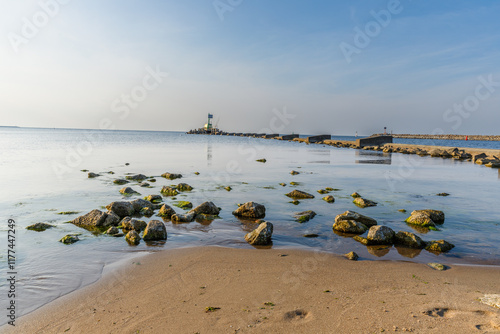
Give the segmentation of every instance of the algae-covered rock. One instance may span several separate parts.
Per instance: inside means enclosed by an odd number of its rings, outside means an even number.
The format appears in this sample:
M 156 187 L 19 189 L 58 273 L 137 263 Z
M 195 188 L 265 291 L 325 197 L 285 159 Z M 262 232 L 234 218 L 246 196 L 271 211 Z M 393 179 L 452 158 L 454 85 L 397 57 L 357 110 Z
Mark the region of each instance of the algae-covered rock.
M 395 234 L 394 239 L 394 244 L 406 247 L 412 248 L 416 248 L 421 249 L 425 247 L 426 243 L 418 236 L 410 232 L 400 231 Z
M 439 240 L 435 241 L 431 241 L 427 242 L 425 249 L 428 251 L 437 253 L 441 253 L 450 251 L 451 249 L 455 247 L 454 245 L 444 240 Z
M 194 212 L 196 214 L 201 214 L 212 215 L 216 216 L 219 214 L 220 210 L 213 202 L 208 202 L 208 201 L 199 205 L 190 211 L 190 212 Z
M 94 228 L 104 226 L 104 222 L 105 222 L 108 215 L 100 210 L 95 209 L 90 212 L 82 216 L 78 217 L 71 221 L 71 223 L 77 226 L 87 228 Z
M 232 212 L 232 214 L 238 217 L 253 218 L 259 219 L 260 218 L 264 218 L 266 209 L 265 209 L 264 205 L 259 204 L 254 202 L 248 202 L 240 206 L 236 210 Z
M 352 261 L 356 261 L 360 258 L 359 257 L 355 252 L 352 251 L 344 255 L 346 258 Z
M 353 237 L 354 240 L 359 242 L 366 246 L 374 245 L 376 243 L 373 243 L 368 239 L 364 237 L 362 237 L 358 235 L 357 235 Z
M 115 184 L 119 185 L 123 185 L 128 183 L 130 182 L 124 179 L 116 179 L 112 182 Z
M 120 190 L 119 192 L 125 195 L 130 195 L 139 194 L 138 192 L 134 190 L 130 187 L 125 187 L 121 189 Z
M 167 233 L 165 225 L 161 221 L 155 220 L 153 220 L 149 222 L 148 223 L 145 230 L 143 234 L 143 240 L 148 241 L 166 240 L 167 238 Z
M 447 269 L 447 266 L 444 265 L 439 263 L 427 263 L 428 266 L 434 269 L 439 271 L 443 271 Z
M 130 175 L 126 176 L 126 178 L 127 180 L 140 181 L 147 179 L 147 176 L 146 176 L 142 174 L 137 174 L 133 175 Z
M 300 190 L 295 189 L 289 193 L 288 193 L 285 195 L 291 198 L 296 198 L 303 199 L 310 198 L 314 198 L 314 195 L 308 193 Z
M 118 215 L 111 211 L 106 212 L 107 216 L 102 226 L 106 227 L 110 226 L 114 226 L 118 225 L 121 219 L 120 218 Z
M 162 195 L 167 196 L 174 196 L 178 195 L 178 191 L 174 188 L 169 186 L 163 186 L 163 187 L 160 192 L 161 192 Z
M 163 200 L 162 196 L 158 195 L 149 195 L 145 197 L 144 196 L 144 200 L 146 200 L 152 203 L 159 203 L 163 201 Z
M 150 217 L 154 214 L 154 210 L 150 207 L 144 207 L 140 210 L 140 214 L 146 216 L 146 217 Z
M 262 222 L 258 227 L 258 228 L 249 233 L 245 235 L 245 239 L 249 244 L 254 245 L 268 245 L 271 243 L 273 230 L 273 224 L 269 222 Z
M 376 206 L 377 204 L 376 202 L 366 199 L 365 199 L 361 197 L 358 197 L 353 200 L 353 202 L 354 204 L 361 208 Z
M 121 218 L 132 215 L 135 211 L 132 203 L 123 201 L 116 201 L 118 202 L 113 202 L 105 207 L 109 210 L 116 214 Z
M 335 202 L 335 198 L 331 195 L 328 195 L 322 198 L 322 199 L 327 202 L 329 203 L 333 203 Z
M 26 227 L 27 230 L 31 230 L 39 232 L 45 231 L 45 230 L 53 227 L 55 226 L 47 223 L 39 222 L 34 224 L 33 224 Z
M 125 235 L 125 239 L 129 244 L 133 245 L 137 245 L 139 244 L 141 239 L 139 235 L 135 230 L 131 230 Z
M 195 219 L 196 218 L 196 214 L 193 212 L 185 214 L 173 214 L 171 217 L 172 222 L 175 223 L 186 223 L 193 222 Z
M 443 224 L 445 219 L 445 215 L 442 211 L 434 210 L 416 210 L 411 213 L 411 215 L 404 221 L 408 223 L 425 227 L 434 227 L 438 224 Z
M 153 210 L 160 208 L 160 205 L 158 204 L 151 203 L 151 202 L 144 199 L 136 199 L 130 202 L 132 205 L 135 212 L 140 212 L 143 208 L 147 207 L 152 209 Z
M 290 182 L 291 187 L 292 186 L 296 186 L 300 185 L 300 182 L 297 182 L 294 181 Z
M 367 237 L 367 238 L 371 243 L 376 244 L 388 245 L 392 245 L 395 234 L 395 232 L 390 228 L 386 226 L 385 226 L 378 225 L 370 227 Z
M 146 182 L 143 182 L 138 185 L 141 187 L 150 187 L 150 184 Z
M 316 214 L 315 212 L 311 210 L 306 210 L 308 211 L 299 212 L 294 215 L 294 216 L 299 223 L 303 223 L 308 221 L 312 219 L 316 216 Z
M 169 219 L 173 216 L 172 215 L 176 214 L 176 213 L 169 205 L 165 204 L 163 204 L 159 211 L 158 216 L 163 217 Z
M 325 194 L 329 193 L 329 191 L 325 189 L 321 189 L 316 191 L 320 194 Z
M 117 227 L 113 226 L 109 228 L 105 233 L 110 235 L 114 235 L 119 233 L 119 231 Z
M 340 214 L 335 217 L 335 222 L 337 222 L 345 220 L 351 220 L 362 223 L 364 225 L 368 227 L 372 226 L 377 225 L 377 221 L 371 217 L 365 216 L 353 211 L 345 211 L 344 213 Z
M 90 172 L 88 174 L 88 178 L 95 178 L 101 176 L 101 175 L 96 173 Z
M 132 217 L 126 217 L 121 220 L 120 225 L 121 225 L 123 230 L 126 231 L 134 230 L 138 232 L 140 232 L 145 229 L 145 228 L 147 224 L 143 221 L 131 218 Z
M 227 191 L 231 191 L 232 189 L 232 187 L 228 186 L 227 186 L 223 188 Z
M 193 205 L 191 202 L 187 201 L 178 201 L 174 203 L 174 205 L 180 208 L 185 210 L 190 209 L 194 206 Z
M 352 220 L 341 220 L 339 221 L 334 223 L 332 227 L 336 231 L 344 233 L 357 234 L 361 234 L 365 232 L 368 228 L 367 226 L 359 222 Z
M 286 183 L 282 183 L 284 182 L 278 184 L 282 186 L 285 187 L 286 185 Z
M 267 160 L 263 158 L 264 159 L 257 159 L 256 161 L 258 162 L 265 163 Z
M 189 191 L 193 190 L 193 187 L 186 183 L 179 183 L 176 188 L 177 190 L 182 192 L 183 191 Z
M 300 172 L 293 170 L 289 173 L 292 175 L 296 175 L 300 174 Z
M 61 242 L 65 244 L 72 244 L 80 240 L 77 235 L 67 235 L 65 236 L 59 240 Z
M 168 172 L 161 175 L 161 176 L 168 179 L 172 180 L 175 179 L 182 178 L 182 175 L 181 174 L 169 173 Z
M 361 196 L 359 193 L 355 192 L 352 194 L 351 193 L 351 197 L 356 198 L 360 198 Z

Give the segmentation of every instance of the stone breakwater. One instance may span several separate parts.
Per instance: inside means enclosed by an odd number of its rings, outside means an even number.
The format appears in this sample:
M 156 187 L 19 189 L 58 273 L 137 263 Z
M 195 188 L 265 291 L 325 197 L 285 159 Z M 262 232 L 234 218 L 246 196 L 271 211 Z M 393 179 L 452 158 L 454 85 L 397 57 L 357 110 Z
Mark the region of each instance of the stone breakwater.
M 482 141 L 500 141 L 500 135 L 467 135 L 445 134 L 438 135 L 422 134 L 392 134 L 393 138 L 417 139 L 427 139 L 450 140 L 466 140 L 467 136 L 467 140 Z

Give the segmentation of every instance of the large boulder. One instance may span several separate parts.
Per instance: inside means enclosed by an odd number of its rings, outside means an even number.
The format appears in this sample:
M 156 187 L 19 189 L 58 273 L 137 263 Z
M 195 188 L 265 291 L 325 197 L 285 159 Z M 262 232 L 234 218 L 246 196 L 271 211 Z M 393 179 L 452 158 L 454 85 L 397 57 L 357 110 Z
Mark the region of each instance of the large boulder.
M 264 218 L 266 209 L 265 209 L 264 205 L 259 204 L 254 202 L 247 202 L 239 207 L 238 209 L 232 212 L 232 214 L 238 217 L 251 218 L 255 218 L 257 219 Z
M 249 233 L 245 235 L 245 240 L 252 245 L 269 245 L 271 242 L 273 230 L 273 226 L 272 223 L 268 222 L 262 222 L 258 227 L 258 228 Z
M 125 217 L 121 220 L 120 225 L 121 225 L 123 230 L 126 231 L 134 230 L 138 232 L 140 232 L 145 229 L 146 225 L 147 224 L 143 221 L 131 218 L 132 217 Z
M 425 247 L 426 243 L 418 236 L 410 232 L 400 231 L 395 234 L 394 239 L 394 244 L 397 245 L 412 248 L 416 248 L 421 249 Z
M 369 227 L 376 225 L 377 225 L 377 221 L 374 219 L 364 215 L 358 213 L 353 211 L 345 211 L 344 213 L 340 214 L 335 217 L 335 221 L 336 223 L 343 220 L 350 220 L 355 221 L 361 223 L 366 226 Z
M 130 202 L 122 201 L 116 201 L 118 202 L 113 202 L 105 207 L 109 210 L 113 212 L 121 218 L 132 215 L 135 211 L 133 206 Z
M 451 249 L 455 247 L 454 245 L 444 240 L 439 240 L 435 241 L 431 241 L 427 242 L 425 249 L 431 252 L 437 253 L 441 253 L 450 251 Z
M 149 222 L 148 223 L 145 230 L 143 234 L 143 238 L 145 241 L 166 240 L 167 238 L 167 233 L 165 225 L 161 221 L 155 220 L 153 220 Z
M 308 198 L 314 198 L 314 195 L 308 193 L 300 190 L 294 189 L 296 190 L 291 191 L 291 192 L 286 194 L 286 196 L 293 198 L 297 198 L 301 199 Z
M 362 223 L 352 220 L 341 220 L 339 221 L 334 223 L 332 227 L 336 231 L 344 233 L 357 234 L 361 234 L 365 232 L 368 228 L 367 226 Z
M 158 216 L 163 217 L 169 219 L 173 216 L 171 215 L 175 215 L 176 213 L 169 205 L 165 204 L 163 204 L 159 211 Z
M 77 226 L 87 228 L 95 228 L 104 226 L 104 224 L 108 215 L 106 213 L 96 209 L 95 209 L 90 212 L 82 216 L 76 218 L 72 221 L 70 222 Z
M 103 226 L 107 227 L 110 226 L 116 226 L 118 225 L 120 221 L 120 217 L 118 215 L 111 211 L 106 212 L 107 216 L 103 224 Z
M 205 202 L 190 210 L 190 213 L 193 212 L 197 214 L 211 215 L 215 215 L 216 216 L 219 214 L 220 210 L 213 202 Z
M 377 204 L 376 202 L 360 197 L 355 197 L 353 201 L 354 204 L 361 208 L 376 206 Z
M 410 224 L 417 225 L 425 227 L 434 227 L 438 224 L 443 224 L 445 219 L 445 215 L 442 211 L 434 210 L 414 210 L 411 214 L 405 221 Z
M 378 225 L 370 227 L 370 228 L 368 232 L 367 238 L 372 244 L 391 245 L 393 244 L 393 240 L 395 235 L 395 232 L 390 228 L 386 226 L 385 226 Z

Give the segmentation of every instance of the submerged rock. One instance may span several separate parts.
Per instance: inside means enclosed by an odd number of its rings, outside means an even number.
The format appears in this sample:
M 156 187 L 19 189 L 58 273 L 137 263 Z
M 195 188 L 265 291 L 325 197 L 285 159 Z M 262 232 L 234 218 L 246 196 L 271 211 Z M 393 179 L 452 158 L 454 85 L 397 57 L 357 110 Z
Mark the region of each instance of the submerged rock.
M 257 159 L 256 161 L 258 162 L 265 163 L 267 160 L 263 158 L 264 159 Z
M 26 227 L 27 230 L 31 230 L 39 232 L 44 231 L 47 229 L 54 227 L 55 226 L 47 223 L 38 222 L 38 223 L 33 224 Z
M 390 228 L 386 226 L 385 226 L 378 225 L 370 227 L 367 237 L 367 238 L 372 244 L 391 245 L 393 244 L 393 240 L 395 235 L 395 232 Z
M 361 208 L 376 206 L 377 204 L 376 202 L 366 199 L 365 199 L 361 197 L 358 197 L 353 200 L 353 202 L 354 204 Z
M 451 249 L 455 247 L 454 245 L 444 240 L 438 240 L 436 241 L 431 241 L 427 242 L 425 249 L 431 252 L 441 253 L 450 251 Z
M 394 239 L 394 244 L 406 247 L 412 248 L 416 248 L 421 249 L 425 247 L 426 243 L 418 236 L 410 232 L 400 231 L 395 234 Z
M 72 244 L 80 240 L 77 235 L 67 235 L 65 236 L 59 240 L 61 242 L 65 244 Z
M 165 204 L 163 204 L 159 211 L 158 216 L 163 217 L 169 219 L 171 219 L 172 215 L 176 214 L 176 213 L 169 205 Z
M 335 221 L 336 223 L 344 220 L 350 221 L 349 220 L 355 221 L 361 223 L 366 226 L 369 227 L 376 225 L 377 225 L 377 221 L 374 219 L 367 216 L 365 216 L 353 211 L 345 211 L 344 213 L 340 214 L 335 217 Z
M 329 203 L 333 203 L 335 202 L 335 198 L 331 195 L 329 195 L 322 198 L 322 199 L 327 202 Z
M 182 175 L 181 174 L 169 173 L 168 172 L 161 175 L 161 176 L 168 179 L 172 180 L 175 179 L 182 178 Z
M 329 193 L 329 191 L 325 189 L 321 189 L 316 191 L 320 194 L 325 194 Z
M 146 176 L 142 174 L 136 174 L 134 175 L 130 175 L 126 176 L 126 179 L 129 180 L 138 181 L 142 181 L 148 178 L 146 177 L 148 176 Z
M 112 182 L 115 184 L 119 185 L 123 185 L 128 183 L 130 182 L 124 179 L 116 179 Z
M 88 178 L 93 178 L 101 176 L 101 175 L 96 173 L 90 172 L 88 174 Z
M 245 235 L 245 239 L 249 244 L 254 245 L 268 245 L 271 243 L 272 239 L 273 228 L 273 224 L 269 222 L 262 222 L 258 227 L 258 228 L 249 233 Z
M 286 194 L 286 196 L 293 198 L 298 198 L 302 199 L 309 198 L 314 198 L 314 195 L 308 193 L 300 190 L 295 189 L 289 193 Z
M 309 233 L 311 234 L 304 234 L 303 237 L 310 238 L 315 238 L 319 237 L 319 235 L 314 233 Z
M 125 195 L 128 195 L 139 194 L 138 192 L 134 190 L 130 187 L 125 187 L 121 189 L 120 190 L 119 192 Z
M 300 174 L 300 172 L 293 170 L 289 173 L 292 175 L 296 175 Z
M 174 188 L 169 186 L 163 186 L 163 187 L 160 192 L 161 192 L 162 195 L 167 196 L 174 196 L 178 195 L 178 191 Z
M 435 195 L 440 196 L 441 196 L 445 197 L 451 195 L 448 193 L 442 192 L 444 193 L 439 193 Z
M 165 225 L 161 221 L 155 220 L 153 220 L 149 222 L 148 223 L 145 230 L 143 234 L 143 239 L 146 241 L 167 240 L 167 233 Z
M 263 218 L 265 217 L 265 213 L 266 209 L 265 209 L 264 205 L 259 204 L 254 202 L 248 202 L 240 206 L 236 210 L 232 212 L 232 214 L 239 217 L 252 218 L 257 218 L 255 219 Z
M 113 212 L 121 218 L 134 214 L 135 210 L 132 203 L 124 201 L 116 201 L 118 202 L 113 202 L 105 207 L 109 210 Z
M 344 255 L 346 258 L 352 261 L 357 261 L 359 258 L 358 254 L 352 251 Z
M 299 223 L 303 223 L 308 221 L 312 219 L 316 216 L 316 213 L 314 211 L 310 210 L 307 211 L 299 212 L 294 215 L 294 216 Z
M 193 190 L 193 187 L 188 184 L 184 183 L 179 183 L 176 188 L 179 191 L 189 191 Z
M 208 201 L 199 205 L 190 211 L 190 213 L 193 212 L 196 214 L 200 214 L 211 215 L 217 216 L 219 214 L 220 210 L 213 202 L 208 202 Z
M 139 235 L 135 230 L 131 230 L 125 235 L 125 239 L 129 244 L 133 245 L 137 245 L 139 244 L 141 239 Z
M 180 208 L 185 210 L 190 209 L 194 206 L 193 205 L 191 202 L 187 201 L 177 201 L 174 205 Z

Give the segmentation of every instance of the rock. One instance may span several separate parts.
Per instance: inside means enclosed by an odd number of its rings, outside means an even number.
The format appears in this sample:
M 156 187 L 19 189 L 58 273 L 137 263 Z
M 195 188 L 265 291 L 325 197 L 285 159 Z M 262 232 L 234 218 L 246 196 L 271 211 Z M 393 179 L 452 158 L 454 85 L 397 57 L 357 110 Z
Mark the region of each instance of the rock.
M 444 265 L 439 263 L 427 263 L 428 266 L 434 269 L 439 271 L 443 271 L 447 269 L 447 266 Z
M 190 210 L 190 213 L 193 212 L 196 214 L 200 214 L 211 215 L 217 216 L 219 214 L 220 210 L 213 202 L 205 202 Z
M 473 161 L 476 162 L 476 160 L 480 159 L 484 159 L 488 157 L 489 156 L 484 153 L 479 153 L 481 154 L 477 154 L 473 156 Z
M 165 225 L 161 221 L 155 220 L 151 220 L 147 225 L 145 230 L 143 234 L 143 240 L 147 241 L 166 240 L 167 238 L 167 233 Z
M 445 215 L 442 211 L 434 210 L 414 210 L 411 214 L 405 221 L 410 224 L 419 225 L 425 227 L 430 227 L 428 226 L 434 227 L 438 224 L 443 224 L 445 219 Z
M 179 183 L 176 188 L 179 191 L 189 191 L 193 190 L 193 187 L 188 184 L 184 183 Z
M 131 218 L 132 217 L 124 217 L 120 223 L 122 227 L 123 230 L 125 231 L 136 230 L 134 231 L 140 232 L 145 229 L 146 225 L 147 224 L 143 221 Z
M 135 211 L 132 203 L 123 201 L 116 201 L 118 202 L 113 202 L 105 207 L 109 210 L 113 212 L 121 218 L 128 216 L 131 216 Z
M 223 188 L 227 191 L 231 191 L 232 189 L 232 187 L 228 186 L 227 186 Z
M 132 205 L 135 212 L 140 212 L 143 208 L 147 207 L 152 209 L 153 210 L 160 208 L 160 205 L 158 204 L 150 203 L 152 202 L 142 199 L 136 199 L 130 202 Z
M 362 237 L 358 235 L 357 235 L 353 237 L 354 240 L 359 242 L 366 246 L 374 245 L 375 244 L 371 242 L 371 241 L 366 238 Z
M 125 177 L 128 180 L 138 181 L 142 181 L 148 178 L 146 177 L 148 176 L 146 176 L 142 174 L 136 174 L 134 175 L 129 175 Z
M 55 226 L 47 223 L 38 222 L 38 223 L 33 224 L 26 227 L 27 230 L 31 230 L 39 232 L 44 231 L 47 229 L 54 227 Z
M 90 172 L 88 174 L 88 178 L 93 178 L 101 176 L 101 175 L 96 173 Z
M 316 191 L 321 194 L 326 194 L 330 192 L 325 189 L 321 189 Z
M 140 214 L 146 216 L 146 217 L 150 217 L 154 214 L 154 210 L 152 208 L 148 207 L 145 207 L 140 210 Z
M 288 202 L 292 204 L 294 205 L 296 205 L 300 204 L 300 201 L 296 200 L 295 200 Z
M 278 184 L 284 187 L 286 186 L 286 183 L 280 183 Z
M 314 218 L 316 214 L 314 211 L 310 210 L 307 211 L 299 212 L 294 215 L 294 216 L 299 223 L 303 223 L 308 221 Z
M 182 175 L 181 174 L 167 173 L 169 172 L 162 174 L 161 176 L 168 179 L 172 180 L 175 179 L 182 178 Z
M 353 203 L 357 205 L 358 207 L 362 208 L 376 206 L 377 204 L 376 202 L 362 198 L 363 197 L 358 197 L 353 200 Z
M 193 213 L 181 214 L 173 214 L 171 217 L 172 222 L 175 223 L 186 223 L 191 222 L 195 220 L 196 214 L 192 212 Z
M 130 182 L 124 179 L 116 179 L 112 182 L 115 184 L 119 185 L 123 185 L 128 183 Z
M 336 223 L 344 220 L 352 220 L 361 223 L 366 226 L 369 227 L 373 227 L 371 226 L 377 225 L 377 221 L 374 219 L 367 216 L 362 215 L 353 211 L 347 211 L 341 214 L 340 214 L 335 217 L 335 221 Z
M 200 175 L 200 173 L 198 172 L 194 172 L 195 175 Z
M 157 181 L 156 180 L 155 178 L 152 178 L 148 180 L 148 181 L 153 183 Z
M 319 235 L 314 233 L 310 233 L 312 234 L 304 234 L 303 237 L 310 238 L 315 238 L 319 237 Z
M 480 298 L 480 301 L 485 304 L 493 307 L 500 308 L 500 294 L 487 294 Z M 499 329 L 500 329 L 500 328 L 496 328 Z
M 351 197 L 356 198 L 360 198 L 361 196 L 359 193 L 355 192 L 352 194 L 351 193 Z
M 245 235 L 245 239 L 249 244 L 254 245 L 269 245 L 271 242 L 273 230 L 273 224 L 269 222 L 262 222 L 258 227 L 258 228 L 249 233 Z
M 292 186 L 297 186 L 301 184 L 299 182 L 295 182 L 294 181 L 290 182 L 291 187 Z
M 144 200 L 146 200 L 152 203 L 159 203 L 163 201 L 163 199 L 161 195 L 149 195 L 145 197 L 144 196 Z
M 410 232 L 400 231 L 395 234 L 394 240 L 394 244 L 411 248 L 416 248 L 421 249 L 425 247 L 425 242 L 418 236 Z
M 433 241 L 427 242 L 425 249 L 431 252 L 441 253 L 450 251 L 451 249 L 455 247 L 454 245 L 444 240 L 439 240 L 437 241 Z
M 139 244 L 141 239 L 139 235 L 135 230 L 131 230 L 126 234 L 125 238 L 128 243 L 132 245 L 137 245 Z
M 448 196 L 451 194 L 447 193 L 443 192 L 444 193 L 439 193 L 435 195 L 440 196 L 446 197 L 444 196 Z
M 398 209 L 398 212 L 405 213 L 408 211 L 405 209 Z
M 395 234 L 395 232 L 390 228 L 386 226 L 385 226 L 378 225 L 370 227 L 367 237 L 367 238 L 371 243 L 375 244 L 388 245 L 392 245 Z
M 171 219 L 172 215 L 176 214 L 176 213 L 169 205 L 165 204 L 163 204 L 163 205 L 160 209 L 158 216 L 163 217 L 169 219 Z
M 292 175 L 296 175 L 300 174 L 300 172 L 293 170 L 289 173 Z
M 95 209 L 90 212 L 82 216 L 75 218 L 71 223 L 77 226 L 87 228 L 94 228 L 104 226 L 104 222 L 105 222 L 108 215 L 100 210 Z
M 106 232 L 106 234 L 113 235 L 118 234 L 119 232 L 118 228 L 114 226 L 110 227 Z
M 329 195 L 322 198 L 322 199 L 327 202 L 329 203 L 333 203 L 335 202 L 335 198 L 331 195 Z
M 139 194 L 138 192 L 134 190 L 130 187 L 125 187 L 121 189 L 120 190 L 119 192 L 125 195 L 128 195 Z
M 307 198 L 314 198 L 314 195 L 312 195 L 303 191 L 296 189 L 285 195 L 292 198 L 298 198 L 302 199 Z
M 177 201 L 174 205 L 182 209 L 188 210 L 186 209 L 191 209 L 193 205 L 192 204 L 191 202 L 187 201 Z
M 264 163 L 268 160 L 264 159 L 257 159 L 256 161 L 259 162 Z
M 344 255 L 346 258 L 352 261 L 356 261 L 360 258 L 359 257 L 355 252 L 352 251 Z
M 178 195 L 178 191 L 176 189 L 169 186 L 163 186 L 163 187 L 160 192 L 161 192 L 162 195 L 167 196 L 174 196 Z
M 120 221 L 120 217 L 118 215 L 111 211 L 106 212 L 107 216 L 103 224 L 104 227 L 112 226 L 116 226 L 118 225 Z
M 495 161 L 491 161 L 483 165 L 486 167 L 495 168 L 500 168 L 500 162 Z
M 72 244 L 80 240 L 77 235 L 67 235 L 65 236 L 59 240 L 61 242 L 65 244 Z
M 265 209 L 264 205 L 259 204 L 254 202 L 247 202 L 239 207 L 238 209 L 232 212 L 232 214 L 239 217 L 252 218 L 257 218 L 255 219 L 263 218 L 265 217 L 265 213 L 266 209 Z
M 352 220 L 341 220 L 339 221 L 334 223 L 332 227 L 336 231 L 344 233 L 357 234 L 361 234 L 365 232 L 369 229 L 368 228 L 367 226 L 359 222 Z
M 150 184 L 146 182 L 143 182 L 138 185 L 141 187 L 150 187 Z

